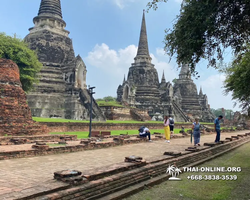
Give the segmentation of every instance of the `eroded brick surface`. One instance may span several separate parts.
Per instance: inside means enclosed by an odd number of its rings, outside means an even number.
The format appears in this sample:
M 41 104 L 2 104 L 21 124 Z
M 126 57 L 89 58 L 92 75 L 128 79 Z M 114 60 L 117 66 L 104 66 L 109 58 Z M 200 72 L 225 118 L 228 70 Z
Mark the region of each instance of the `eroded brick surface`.
M 24 194 L 17 191 L 25 191 L 26 195 L 31 194 L 33 192 L 44 191 L 58 187 L 65 187 L 65 183 L 53 180 L 53 176 L 54 172 L 68 169 L 77 170 L 89 175 L 97 172 L 97 167 L 101 170 L 109 168 L 108 166 L 120 163 L 124 163 L 124 158 L 131 155 L 135 155 L 143 157 L 147 161 L 156 157 L 166 157 L 162 155 L 165 151 L 180 152 L 185 155 L 185 149 L 190 146 L 190 138 L 183 138 L 179 139 L 175 139 L 168 143 L 161 141 L 133 144 L 108 148 L 77 152 L 68 154 L 61 154 L 27 158 L 8 160 L 0 160 L 0 200 L 7 196 L 11 198 L 12 195 L 20 196 Z M 207 142 L 213 142 L 215 138 L 215 134 L 211 135 L 205 135 L 201 137 L 201 144 Z M 242 134 L 246 131 L 240 131 L 242 132 L 222 133 L 221 138 L 222 140 L 233 135 Z
M 28 106 L 26 97 L 25 93 L 22 89 L 19 74 L 19 70 L 17 65 L 13 61 L 5 59 L 0 59 L 0 136 L 8 134 L 11 135 L 28 135 L 45 134 L 49 132 L 46 126 L 41 126 L 40 124 L 36 123 L 32 120 L 30 108 Z

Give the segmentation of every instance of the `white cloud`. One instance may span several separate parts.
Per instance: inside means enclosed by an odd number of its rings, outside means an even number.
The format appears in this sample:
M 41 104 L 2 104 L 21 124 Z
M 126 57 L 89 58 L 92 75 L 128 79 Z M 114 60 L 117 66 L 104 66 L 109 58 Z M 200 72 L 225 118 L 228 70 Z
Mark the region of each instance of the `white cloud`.
M 202 87 L 204 88 L 217 89 L 222 87 L 223 86 L 223 82 L 225 79 L 225 75 L 223 74 L 216 74 L 211 76 L 210 76 L 205 80 L 201 82 Z
M 112 77 L 119 77 L 123 75 L 123 74 L 127 74 L 128 69 L 133 61 L 137 51 L 137 47 L 135 45 L 131 45 L 125 48 L 126 49 L 121 49 L 117 51 L 110 49 L 108 45 L 104 43 L 100 45 L 96 45 L 93 50 L 93 51 L 89 52 L 87 57 L 86 60 L 90 65 L 96 68 L 106 74 L 109 74 L 111 78 Z
M 219 108 L 232 109 L 236 111 L 236 110 L 240 110 L 238 106 L 237 105 L 234 109 L 233 106 L 232 97 L 229 93 L 226 97 L 223 93 L 224 89 L 223 87 L 223 83 L 225 79 L 225 75 L 223 74 L 216 74 L 208 77 L 203 81 L 200 81 L 199 84 L 202 88 L 204 94 L 205 93 L 208 97 L 208 101 L 211 107 L 212 108 L 216 109 Z M 198 86 L 197 84 L 197 88 L 199 88 Z
M 165 52 L 163 48 L 156 48 L 156 54 L 159 56 L 166 56 Z
M 123 82 L 124 74 L 127 79 L 128 72 L 130 67 L 133 62 L 137 52 L 137 46 L 133 45 L 130 45 L 123 49 L 116 50 L 112 49 L 106 44 L 102 43 L 104 44 L 99 45 L 97 44 L 84 60 L 86 64 L 88 72 L 87 77 L 87 84 L 89 84 L 96 87 L 96 93 L 95 98 L 98 98 L 106 96 L 112 96 L 116 97 L 116 93 L 117 87 Z M 231 95 L 225 96 L 223 94 L 223 82 L 225 79 L 225 75 L 221 74 L 215 74 L 207 77 L 202 76 L 204 80 L 199 79 L 194 81 L 197 85 L 198 92 L 201 85 L 203 91 L 208 97 L 208 101 L 212 108 L 219 108 L 232 109 L 233 105 L 231 99 Z M 164 53 L 164 51 L 161 47 L 156 49 L 156 54 L 149 54 L 152 58 L 152 62 L 155 66 L 158 72 L 159 77 L 159 81 L 161 81 L 162 73 L 164 69 L 165 76 L 166 80 L 172 82 L 173 79 L 178 77 L 177 67 L 167 62 L 168 58 Z M 204 71 L 205 74 L 208 74 L 208 71 Z M 234 110 L 239 110 L 237 106 Z
M 88 53 L 88 56 L 84 60 L 86 64 L 88 72 L 87 77 L 87 84 L 96 85 L 99 91 L 97 93 L 99 97 L 107 96 L 109 95 L 116 96 L 116 90 L 118 86 L 122 83 L 124 75 L 127 77 L 128 72 L 131 65 L 134 61 L 134 57 L 136 56 L 137 50 L 137 46 L 133 45 L 130 45 L 123 49 L 116 50 L 110 49 L 108 45 L 104 43 L 100 45 L 97 44 L 92 51 Z M 152 62 L 157 70 L 159 76 L 159 80 L 161 80 L 163 69 L 164 71 L 166 80 L 171 82 L 177 75 L 176 71 L 171 65 L 164 61 L 161 57 L 163 49 L 156 49 L 157 55 L 151 54 Z M 94 79 L 89 77 L 95 77 Z
M 134 0 L 112 0 L 115 5 L 116 5 L 121 9 L 123 9 L 127 4 L 136 1 Z
M 183 0 L 176 0 L 174 1 L 181 4 Z

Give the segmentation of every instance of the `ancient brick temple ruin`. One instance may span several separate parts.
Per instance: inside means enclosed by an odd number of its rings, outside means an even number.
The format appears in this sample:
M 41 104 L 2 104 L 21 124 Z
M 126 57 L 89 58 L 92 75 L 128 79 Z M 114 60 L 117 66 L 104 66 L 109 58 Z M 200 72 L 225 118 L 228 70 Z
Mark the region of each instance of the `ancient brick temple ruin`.
M 75 57 L 72 41 L 68 36 L 70 31 L 65 30 L 66 24 L 62 17 L 61 4 L 60 0 L 41 0 L 40 8 L 37 16 L 33 20 L 35 26 L 29 29 L 30 33 L 25 37 L 25 41 L 29 43 L 31 49 L 36 50 L 38 53 L 39 61 L 44 65 L 40 73 L 40 81 L 33 91 L 28 94 L 28 103 L 31 109 L 32 116 L 41 117 L 75 119 L 80 120 L 89 118 L 90 96 L 86 86 L 86 67 L 82 59 L 79 55 Z M 93 119 L 104 121 L 105 117 L 95 101 L 94 99 L 93 104 Z
M 25 93 L 22 88 L 20 80 L 19 71 L 18 67 L 13 61 L 5 59 L 0 59 L 0 136 L 7 135 L 34 135 L 45 134 L 49 132 L 46 126 L 42 126 L 32 120 L 31 112 L 28 106 L 26 97 Z
M 199 117 L 201 121 L 209 122 L 215 120 L 208 104 L 207 96 L 200 91 L 199 96 L 198 94 L 196 86 L 191 78 L 188 66 L 183 65 L 179 77 L 173 87 L 170 82 L 166 82 L 164 72 L 161 81 L 159 84 L 158 73 L 151 61 L 152 59 L 149 54 L 146 26 L 145 17 L 145 11 L 143 15 L 140 36 L 137 54 L 132 65 L 129 69 L 127 80 L 124 77 L 123 84 L 118 86 L 117 93 L 117 100 L 134 107 L 142 109 L 147 109 L 149 114 L 152 118 L 156 118 L 160 115 L 162 120 L 162 115 L 174 115 L 176 121 L 188 121 L 192 120 L 196 117 Z

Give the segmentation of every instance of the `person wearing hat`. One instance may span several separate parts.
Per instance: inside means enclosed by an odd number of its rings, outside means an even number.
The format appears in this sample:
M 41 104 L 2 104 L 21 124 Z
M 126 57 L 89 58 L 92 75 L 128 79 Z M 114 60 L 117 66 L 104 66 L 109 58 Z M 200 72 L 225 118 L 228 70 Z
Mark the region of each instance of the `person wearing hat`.
M 217 117 L 214 122 L 214 125 L 216 133 L 216 137 L 215 141 L 216 143 L 220 142 L 220 120 L 224 117 L 221 115 Z
M 200 146 L 200 127 L 199 118 L 195 118 L 195 122 L 193 123 L 192 128 L 194 139 L 194 146 L 198 146 L 196 145 Z

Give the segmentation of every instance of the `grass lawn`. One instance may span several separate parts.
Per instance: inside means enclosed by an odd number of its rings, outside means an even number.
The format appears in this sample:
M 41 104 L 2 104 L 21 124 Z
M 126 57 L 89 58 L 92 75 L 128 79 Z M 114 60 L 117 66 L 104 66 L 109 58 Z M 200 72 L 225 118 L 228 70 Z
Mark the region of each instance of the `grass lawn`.
M 116 101 L 106 101 L 108 102 L 104 101 L 97 101 L 98 106 L 110 106 L 121 107 L 125 107 L 123 106 L 118 102 Z
M 83 131 L 85 132 L 52 132 L 49 134 L 62 134 L 73 135 L 77 135 L 77 138 L 80 139 L 84 138 L 88 138 L 88 136 L 89 132 L 87 131 Z M 112 130 L 111 133 L 111 135 L 115 135 L 126 134 L 128 133 L 130 135 L 138 134 L 138 130 Z M 163 135 L 164 131 L 163 129 L 152 129 L 151 131 L 150 129 L 151 133 L 157 132 L 160 133 L 162 133 Z M 174 133 L 180 133 L 178 132 L 182 129 L 174 129 Z
M 33 117 L 33 120 L 39 122 L 76 122 L 85 123 L 89 123 L 88 119 L 87 121 L 81 120 L 71 120 L 67 119 L 53 118 L 45 118 L 37 117 Z M 138 121 L 132 121 L 134 120 L 128 121 L 111 120 L 107 120 L 106 122 L 101 122 L 93 121 L 93 123 L 137 123 L 141 124 L 152 123 L 158 123 L 162 124 L 164 122 L 160 121 L 144 121 L 146 122 Z M 174 124 L 193 124 L 190 122 L 177 122 Z M 201 124 L 212 124 L 214 123 L 209 123 L 201 122 Z
M 200 173 L 198 172 L 184 173 L 180 175 L 181 181 L 166 181 L 163 183 L 153 187 L 147 190 L 144 190 L 136 194 L 125 199 L 126 200 L 161 200 L 165 199 L 178 200 L 250 200 L 250 194 L 249 190 L 250 186 L 250 158 L 249 154 L 250 150 L 250 142 L 226 154 L 211 161 L 205 163 L 199 166 L 208 167 L 241 167 L 241 172 L 228 172 L 224 173 L 220 172 Z M 236 180 L 196 180 L 188 180 L 187 177 L 192 175 L 237 175 L 238 179 Z

